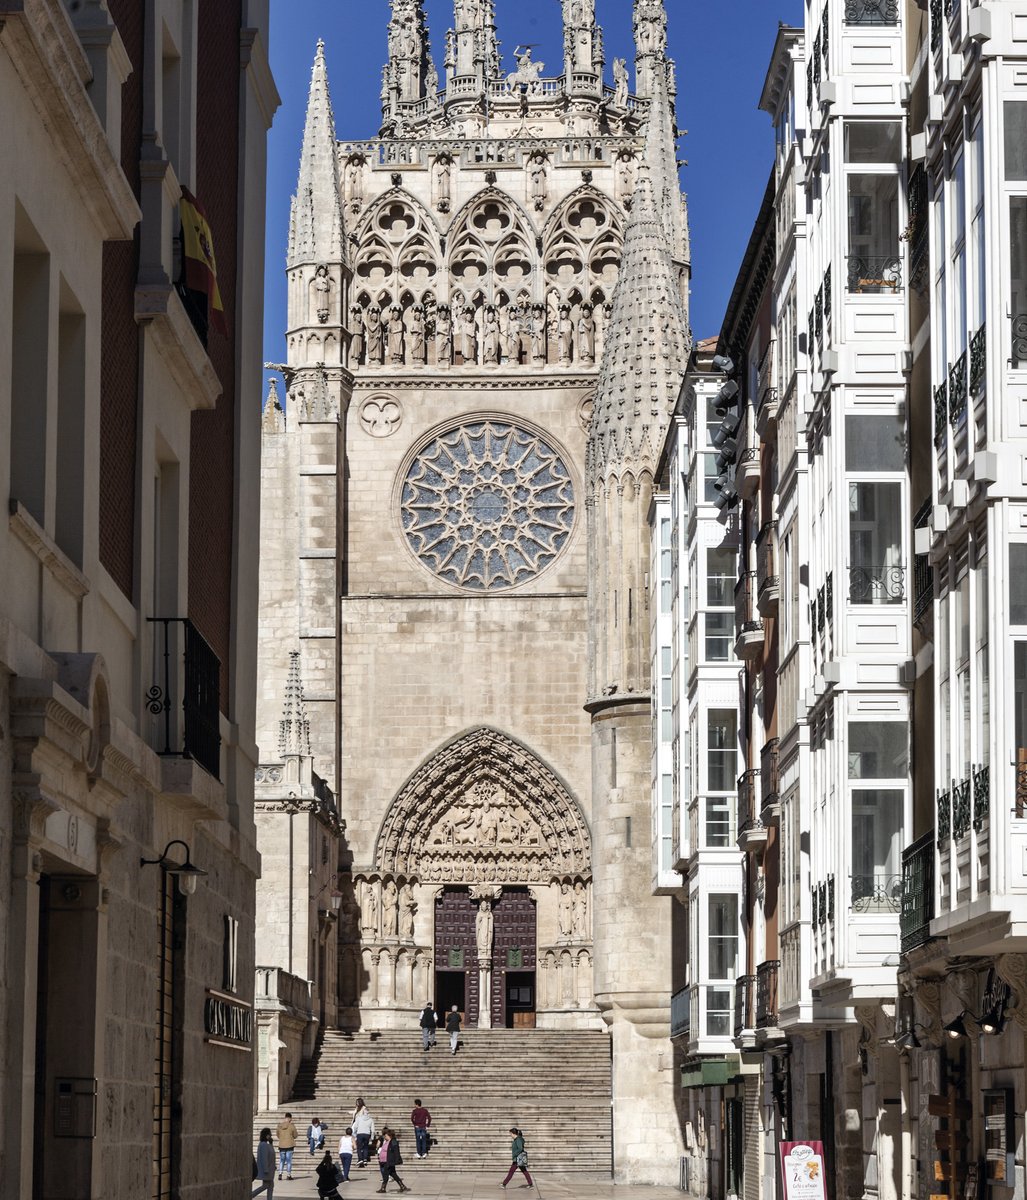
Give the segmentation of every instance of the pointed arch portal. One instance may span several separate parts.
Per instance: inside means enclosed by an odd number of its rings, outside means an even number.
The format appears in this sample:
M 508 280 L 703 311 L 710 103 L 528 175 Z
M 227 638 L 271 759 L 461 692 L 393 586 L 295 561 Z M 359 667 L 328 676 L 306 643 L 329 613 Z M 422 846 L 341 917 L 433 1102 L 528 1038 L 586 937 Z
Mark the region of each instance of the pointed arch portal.
M 414 878 L 423 883 L 483 883 L 540 884 L 591 877 L 590 831 L 579 806 L 559 777 L 528 749 L 509 736 L 488 727 L 479 727 L 450 741 L 426 761 L 403 785 L 386 814 L 376 845 L 375 864 L 379 873 Z

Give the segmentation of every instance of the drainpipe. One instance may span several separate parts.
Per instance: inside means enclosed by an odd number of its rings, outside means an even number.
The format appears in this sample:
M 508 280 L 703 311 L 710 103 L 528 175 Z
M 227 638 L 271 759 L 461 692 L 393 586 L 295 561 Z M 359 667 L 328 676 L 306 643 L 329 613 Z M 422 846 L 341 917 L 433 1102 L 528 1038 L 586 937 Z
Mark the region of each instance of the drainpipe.
M 912 1145 L 912 1138 L 910 1114 L 910 1096 L 911 1078 L 909 1054 L 899 1053 L 900 1075 L 901 1163 L 901 1185 L 900 1200 L 912 1200 L 911 1175 L 912 1161 L 911 1157 Z

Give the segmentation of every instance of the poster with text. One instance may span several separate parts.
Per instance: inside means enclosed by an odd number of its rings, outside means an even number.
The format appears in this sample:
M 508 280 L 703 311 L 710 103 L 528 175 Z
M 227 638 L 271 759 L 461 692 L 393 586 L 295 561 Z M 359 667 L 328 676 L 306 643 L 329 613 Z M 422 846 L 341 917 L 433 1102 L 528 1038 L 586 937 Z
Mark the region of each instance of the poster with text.
M 823 1144 L 818 1141 L 782 1142 L 780 1147 L 785 1200 L 827 1200 L 826 1185 L 823 1160 Z

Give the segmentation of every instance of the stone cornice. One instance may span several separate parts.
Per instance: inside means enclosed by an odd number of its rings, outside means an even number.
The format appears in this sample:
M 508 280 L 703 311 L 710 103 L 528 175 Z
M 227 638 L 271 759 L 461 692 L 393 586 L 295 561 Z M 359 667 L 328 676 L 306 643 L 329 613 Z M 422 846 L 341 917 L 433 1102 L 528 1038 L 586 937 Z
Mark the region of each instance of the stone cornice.
M 181 301 L 170 282 L 138 284 L 135 291 L 134 312 L 136 322 L 148 325 L 155 344 L 190 410 L 213 409 L 222 391 L 222 385 L 210 360 L 186 313 Z
M 49 134 L 49 138 L 77 186 L 78 197 L 106 240 L 128 240 L 142 215 L 129 183 L 114 155 L 101 122 L 85 89 L 90 77 L 90 66 L 68 17 L 64 4 L 57 0 L 0 0 L 0 36 L 27 92 Z
M 9 528 L 66 590 L 77 600 L 82 599 L 90 590 L 89 580 L 72 562 L 51 537 L 38 523 L 21 502 L 12 497 L 9 503 Z
M 240 32 L 240 61 L 251 83 L 266 129 L 270 129 L 275 113 L 282 103 L 269 63 L 265 44 L 266 36 L 260 28 L 243 28 Z

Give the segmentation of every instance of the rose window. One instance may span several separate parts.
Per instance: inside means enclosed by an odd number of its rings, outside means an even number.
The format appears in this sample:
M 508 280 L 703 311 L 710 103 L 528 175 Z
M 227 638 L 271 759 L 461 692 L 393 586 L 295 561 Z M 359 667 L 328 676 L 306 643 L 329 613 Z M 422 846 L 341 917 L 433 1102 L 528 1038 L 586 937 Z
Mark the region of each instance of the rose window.
M 437 437 L 414 460 L 403 483 L 401 502 L 402 525 L 409 545 L 424 567 L 445 581 L 474 591 L 495 591 L 515 586 L 533 578 L 554 560 L 570 536 L 574 515 L 573 485 L 566 466 L 555 451 L 538 435 L 501 421 L 485 420 L 464 424 Z

